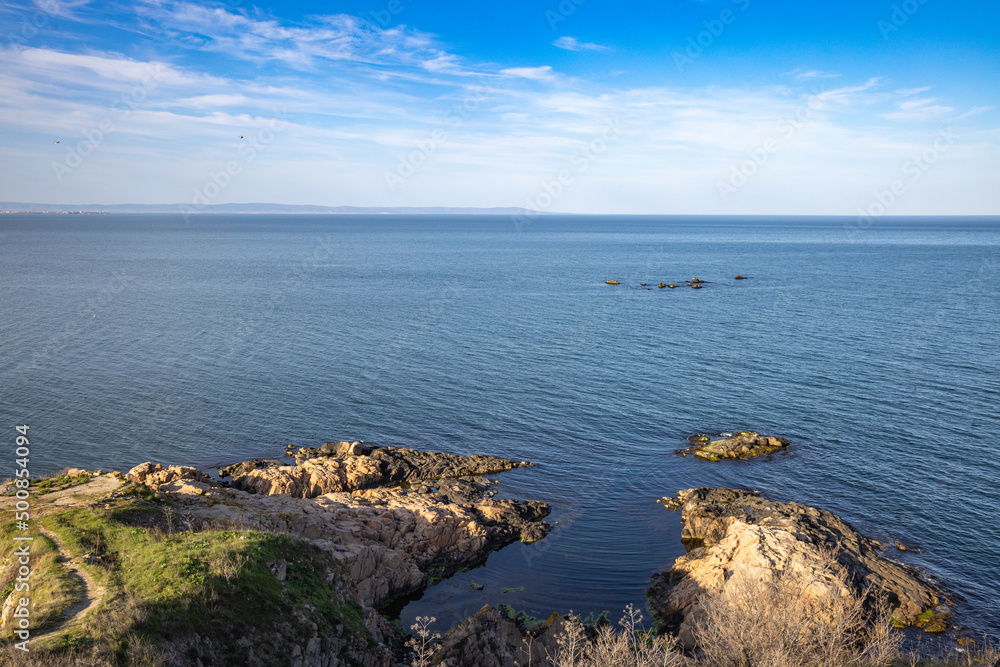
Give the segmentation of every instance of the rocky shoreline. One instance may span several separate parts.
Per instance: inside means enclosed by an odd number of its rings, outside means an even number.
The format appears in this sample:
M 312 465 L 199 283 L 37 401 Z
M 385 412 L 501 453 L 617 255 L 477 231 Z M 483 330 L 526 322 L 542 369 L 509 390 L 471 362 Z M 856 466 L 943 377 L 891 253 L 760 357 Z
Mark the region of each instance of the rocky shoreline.
M 193 467 L 144 463 L 121 475 L 69 470 L 69 478 L 93 480 L 79 486 L 79 496 L 108 516 L 127 516 L 136 529 L 230 535 L 245 531 L 290 537 L 318 548 L 326 565 L 319 567 L 315 558 L 269 560 L 266 565 L 276 585 L 286 586 L 305 570 L 334 586 L 343 604 L 356 606 L 364 623 L 348 633 L 347 622 L 330 625 L 339 635 L 310 620 L 308 608 L 295 609 L 295 623 L 307 629 L 291 638 L 272 634 L 217 636 L 204 632 L 162 638 L 161 646 L 168 654 L 188 656 L 176 664 L 230 664 L 223 656 L 241 656 L 240 664 L 265 665 L 277 654 L 293 666 L 362 664 L 368 667 L 393 667 L 411 664 L 405 636 L 376 611 L 382 604 L 422 589 L 434 580 L 483 562 L 492 551 L 519 540 L 527 544 L 543 539 L 552 528 L 545 520 L 551 508 L 542 502 L 495 498 L 495 481 L 483 477 L 532 464 L 489 456 L 465 456 L 345 441 L 287 451 L 296 464 L 258 459 L 223 467 L 218 480 Z M 682 512 L 682 539 L 689 552 L 652 576 L 647 595 L 660 634 L 676 637 L 681 648 L 696 649 L 695 627 L 705 596 L 720 593 L 737 581 L 765 582 L 784 572 L 808 573 L 811 577 L 796 595 L 828 593 L 864 595 L 869 605 L 888 604 L 894 625 L 938 632 L 947 628 L 950 612 L 941 592 L 913 570 L 880 555 L 883 548 L 828 511 L 792 503 L 780 503 L 743 489 L 688 489 L 658 501 Z M 434 652 L 434 664 L 509 667 L 531 660 L 538 665 L 556 651 L 571 619 L 554 613 L 543 622 L 530 624 L 522 617 L 488 605 L 451 631 Z M 744 458 L 782 449 L 788 441 L 748 431 L 718 442 L 698 435 L 691 445 L 720 458 Z M 5 632 L 13 622 L 7 604 L 1 621 Z M 0 568 L 0 588 L 10 577 L 9 563 Z M 123 556 L 107 553 L 95 557 L 111 562 Z M 835 572 L 823 562 L 832 556 Z

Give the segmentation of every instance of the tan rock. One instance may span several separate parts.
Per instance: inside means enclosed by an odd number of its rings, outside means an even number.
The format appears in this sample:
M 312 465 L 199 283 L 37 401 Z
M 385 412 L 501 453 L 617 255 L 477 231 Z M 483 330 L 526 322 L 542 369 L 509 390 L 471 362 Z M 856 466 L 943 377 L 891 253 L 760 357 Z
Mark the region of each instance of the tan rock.
M 914 624 L 920 614 L 940 604 L 939 592 L 912 569 L 882 557 L 877 543 L 863 536 L 839 517 L 827 511 L 794 503 L 781 503 L 767 500 L 754 493 L 740 490 L 699 488 L 678 492 L 683 514 L 682 540 L 691 551 L 677 559 L 670 569 L 654 575 L 649 594 L 653 613 L 669 628 L 690 633 L 692 614 L 698 614 L 698 599 L 707 592 L 722 592 L 748 578 L 753 582 L 769 581 L 778 573 L 798 574 L 794 581 L 804 581 L 800 594 L 810 596 L 848 593 L 839 577 L 854 582 L 854 594 L 867 589 L 885 594 L 893 615 L 902 625 Z M 831 549 L 837 549 L 836 559 L 831 567 Z
M 135 483 L 144 484 L 155 489 L 161 485 L 182 479 L 188 479 L 202 481 L 210 480 L 210 477 L 197 469 L 189 466 L 180 466 L 172 465 L 167 467 L 149 462 L 145 462 L 133 468 L 125 475 L 126 479 Z

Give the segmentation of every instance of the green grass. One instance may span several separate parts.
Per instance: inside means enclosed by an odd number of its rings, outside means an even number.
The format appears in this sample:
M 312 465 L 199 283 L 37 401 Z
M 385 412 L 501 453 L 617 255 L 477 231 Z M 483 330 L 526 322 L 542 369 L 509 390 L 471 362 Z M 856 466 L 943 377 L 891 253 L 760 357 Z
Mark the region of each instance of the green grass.
M 48 649 L 75 655 L 97 650 L 109 664 L 131 664 L 127 655 L 138 645 L 153 647 L 197 634 L 227 648 L 227 660 L 232 664 L 249 657 L 248 650 L 230 643 L 241 637 L 277 636 L 290 645 L 304 642 L 315 631 L 321 635 L 334 633 L 343 624 L 343 634 L 374 642 L 363 622 L 363 608 L 344 594 L 346 569 L 328 553 L 311 544 L 282 535 L 240 530 L 191 532 L 168 528 L 166 520 L 174 511 L 146 499 L 148 488 L 134 486 L 109 509 L 73 508 L 39 519 L 75 557 L 89 554 L 100 559 L 85 567 L 108 592 L 104 602 L 82 625 L 51 640 Z M 80 596 L 80 582 L 60 565 L 55 544 L 43 537 L 36 537 L 32 547 L 32 628 L 37 631 Z M 9 556 L 13 523 L 0 525 L 0 557 Z M 272 564 L 286 562 L 286 578 L 281 582 L 272 571 Z M 0 579 L 0 591 L 6 591 L 10 582 Z
M 31 487 L 40 495 L 59 491 L 76 486 L 84 484 L 91 481 L 93 477 L 89 475 L 69 476 L 60 476 L 52 477 L 33 480 Z
M 57 549 L 49 539 L 43 536 L 35 536 L 31 542 L 15 542 L 12 537 L 25 534 L 16 529 L 16 524 L 12 521 L 0 524 L 0 562 L 12 561 L 6 570 L 0 570 L 0 607 L 10 595 L 30 597 L 31 602 L 31 624 L 34 629 L 44 628 L 59 618 L 64 610 L 80 597 L 83 584 L 61 566 Z M 30 544 L 30 572 L 27 591 L 16 592 L 18 563 L 12 559 L 15 550 L 23 544 Z M 10 634 L 10 625 L 2 629 L 5 636 Z

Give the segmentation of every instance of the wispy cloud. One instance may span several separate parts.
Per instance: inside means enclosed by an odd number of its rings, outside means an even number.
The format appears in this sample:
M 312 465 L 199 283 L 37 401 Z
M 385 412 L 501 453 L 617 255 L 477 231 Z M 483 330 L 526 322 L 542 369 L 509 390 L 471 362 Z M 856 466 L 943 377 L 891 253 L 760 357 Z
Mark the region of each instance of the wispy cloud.
M 137 14 L 154 26 L 177 34 L 177 43 L 204 51 L 222 52 L 229 57 L 258 63 L 276 61 L 297 70 L 314 70 L 322 61 L 350 61 L 374 64 L 423 67 L 434 72 L 455 68 L 459 59 L 440 48 L 431 35 L 403 26 L 383 28 L 356 16 L 342 14 L 313 16 L 295 25 L 283 24 L 279 19 L 183 1 L 161 0 L 146 0 L 136 5 Z
M 556 77 L 550 65 L 536 67 L 522 67 L 508 68 L 500 70 L 500 74 L 506 77 L 520 78 L 538 81 L 554 81 Z
M 863 84 L 854 86 L 846 86 L 817 93 L 811 96 L 810 100 L 813 107 L 817 109 L 825 109 L 835 106 L 843 107 L 851 106 L 868 101 L 862 94 L 874 89 L 878 86 L 880 81 L 879 77 L 873 77 Z
M 596 43 L 588 42 L 581 42 L 574 37 L 568 36 L 563 36 L 551 43 L 558 48 L 570 51 L 607 51 L 608 47 Z
M 885 118 L 893 120 L 924 120 L 942 117 L 955 112 L 953 107 L 937 104 L 940 98 L 918 98 L 900 100 L 896 104 L 898 110 L 883 114 Z
M 836 78 L 840 76 L 839 74 L 829 73 L 818 70 L 807 70 L 797 69 L 790 72 L 787 72 L 786 75 L 792 76 L 798 81 L 803 81 L 821 79 Z

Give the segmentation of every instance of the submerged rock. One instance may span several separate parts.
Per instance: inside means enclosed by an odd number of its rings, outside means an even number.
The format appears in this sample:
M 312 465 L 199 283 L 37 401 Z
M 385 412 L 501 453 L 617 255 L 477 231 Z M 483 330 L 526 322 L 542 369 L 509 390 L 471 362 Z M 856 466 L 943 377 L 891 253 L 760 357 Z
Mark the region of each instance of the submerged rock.
M 720 592 L 742 580 L 766 582 L 779 573 L 805 574 L 802 595 L 836 591 L 844 585 L 841 579 L 829 577 L 831 559 L 857 595 L 867 594 L 869 603 L 874 605 L 877 595 L 884 594 L 896 626 L 924 625 L 936 629 L 947 622 L 947 606 L 941 606 L 940 593 L 915 570 L 880 556 L 880 544 L 862 535 L 834 513 L 800 504 L 770 501 L 751 491 L 699 488 L 679 492 L 676 499 L 682 510 L 682 539 L 689 552 L 678 558 L 670 569 L 656 573 L 647 592 L 652 612 L 668 631 L 678 631 L 682 638 L 691 636 L 691 624 L 702 611 L 698 602 L 703 594 Z
M 724 459 L 747 459 L 780 451 L 789 445 L 789 441 L 785 438 L 774 436 L 763 436 L 753 431 L 741 431 L 735 435 L 713 440 L 707 435 L 699 434 L 689 437 L 689 448 L 681 449 L 677 453 L 685 454 L 690 453 L 701 459 L 715 462 Z

